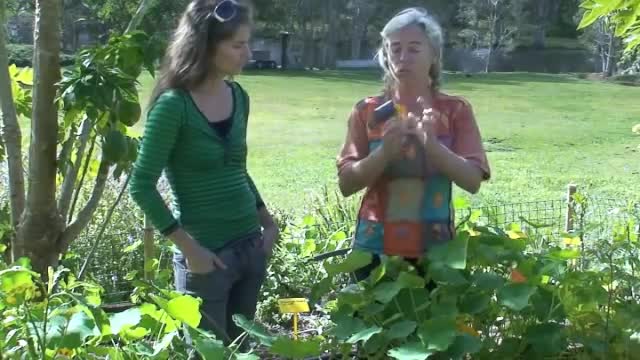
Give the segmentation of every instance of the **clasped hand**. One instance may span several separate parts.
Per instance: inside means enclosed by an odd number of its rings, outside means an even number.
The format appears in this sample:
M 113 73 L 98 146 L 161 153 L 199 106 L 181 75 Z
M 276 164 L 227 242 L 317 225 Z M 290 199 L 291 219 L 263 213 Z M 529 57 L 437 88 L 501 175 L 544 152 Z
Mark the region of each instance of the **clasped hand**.
M 417 99 L 423 110 L 420 116 L 410 112 L 406 119 L 395 117 L 386 123 L 383 132 L 383 143 L 382 147 L 386 160 L 393 160 L 401 157 L 410 137 L 416 138 L 420 144 L 422 144 L 427 151 L 434 142 L 436 136 L 435 131 L 435 126 L 436 118 L 434 110 L 430 107 L 426 107 L 424 99 L 421 97 Z

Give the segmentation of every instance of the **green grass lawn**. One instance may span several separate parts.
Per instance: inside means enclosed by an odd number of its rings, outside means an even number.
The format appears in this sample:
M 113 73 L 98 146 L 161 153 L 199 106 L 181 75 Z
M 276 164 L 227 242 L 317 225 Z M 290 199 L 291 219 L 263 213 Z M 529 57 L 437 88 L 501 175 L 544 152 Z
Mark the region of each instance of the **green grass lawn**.
M 493 179 L 482 188 L 481 193 L 472 199 L 474 203 L 514 202 L 561 199 L 570 181 L 595 194 L 614 197 L 637 195 L 637 185 L 640 180 L 640 154 L 637 150 L 640 138 L 631 133 L 631 125 L 640 122 L 640 88 L 581 80 L 567 75 L 551 75 L 511 73 L 505 74 L 475 75 L 469 78 L 454 74 L 446 74 L 444 91 L 464 96 L 472 103 L 481 129 L 493 172 Z M 267 202 L 282 208 L 300 208 L 307 197 L 325 185 L 335 189 L 336 180 L 335 157 L 345 135 L 347 117 L 354 103 L 364 96 L 377 94 L 380 88 L 379 76 L 376 72 L 354 71 L 309 72 L 249 72 L 236 79 L 248 90 L 252 100 L 249 136 L 249 169 Z M 146 102 L 153 80 L 145 76 L 142 81 L 141 101 Z

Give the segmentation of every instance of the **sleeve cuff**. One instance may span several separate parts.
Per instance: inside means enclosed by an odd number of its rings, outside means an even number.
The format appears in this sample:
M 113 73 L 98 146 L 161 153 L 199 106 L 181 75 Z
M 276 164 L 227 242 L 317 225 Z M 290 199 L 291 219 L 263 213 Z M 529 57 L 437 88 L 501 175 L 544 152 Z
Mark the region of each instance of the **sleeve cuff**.
M 167 236 L 176 231 L 180 226 L 181 225 L 177 222 L 179 221 L 174 221 L 170 226 L 160 231 L 163 236 Z

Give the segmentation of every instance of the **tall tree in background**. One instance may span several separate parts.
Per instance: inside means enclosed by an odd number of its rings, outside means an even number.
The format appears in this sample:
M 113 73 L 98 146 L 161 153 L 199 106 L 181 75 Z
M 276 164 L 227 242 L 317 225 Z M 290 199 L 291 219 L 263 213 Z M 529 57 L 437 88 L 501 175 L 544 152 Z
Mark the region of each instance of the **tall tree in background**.
M 152 57 L 147 58 L 140 48 L 133 48 L 131 43 L 115 43 L 81 55 L 87 55 L 60 83 L 70 92 L 58 94 L 58 84 L 61 77 L 60 60 L 62 0 L 37 0 L 36 5 L 32 109 L 20 109 L 31 121 L 31 128 L 27 177 L 28 185 L 25 191 L 23 171 L 23 155 L 20 147 L 21 137 L 12 85 L 12 79 L 8 71 L 4 34 L 0 31 L 0 101 L 3 113 L 3 139 L 9 154 L 8 158 L 11 218 L 14 229 L 10 248 L 13 260 L 23 257 L 30 257 L 35 271 L 46 274 L 47 267 L 58 263 L 59 257 L 90 222 L 102 196 L 109 174 L 113 171 L 114 176 L 123 171 L 122 164 L 129 164 L 137 146 L 130 146 L 121 143 L 128 140 L 120 132 L 125 123 L 139 117 L 135 80 L 139 74 L 142 58 L 146 59 L 145 66 L 153 67 Z M 77 178 L 82 164 L 86 169 L 95 162 L 91 151 L 84 153 L 90 138 L 94 144 L 99 130 L 103 132 L 98 140 L 103 139 L 101 155 L 90 196 L 78 211 L 74 213 L 71 199 L 82 191 L 82 179 Z M 131 23 L 135 25 L 153 0 L 142 0 Z M 63 99 L 64 107 L 60 106 L 58 95 Z M 59 110 L 64 110 L 64 120 L 59 115 Z M 115 65 L 106 68 L 108 60 Z M 64 180 L 58 189 L 58 179 Z
M 585 0 L 581 3 L 581 7 L 584 11 L 578 29 L 586 29 L 585 34 L 587 39 L 591 38 L 601 58 L 603 75 L 608 76 L 612 76 L 614 72 L 617 57 L 619 52 L 617 48 L 620 38 L 626 45 L 624 50 L 625 54 L 635 53 L 636 49 L 640 48 L 640 0 L 627 0 L 617 1 L 595 0 Z
M 61 0 L 37 0 L 36 5 L 36 15 L 34 37 L 34 79 L 32 125 L 29 153 L 28 180 L 28 190 L 26 196 L 26 205 L 17 228 L 16 241 L 11 245 L 15 257 L 39 255 L 40 259 L 33 259 L 48 265 L 56 262 L 58 253 L 54 248 L 57 239 L 64 228 L 64 222 L 56 208 L 57 137 L 58 131 L 58 109 L 55 103 L 56 85 L 60 78 L 60 67 L 59 62 L 61 31 L 60 25 L 62 4 Z
M 621 41 L 615 35 L 616 26 L 611 16 L 606 16 L 598 19 L 593 24 L 580 35 L 580 41 L 595 54 L 597 55 L 600 61 L 600 67 L 602 76 L 609 77 L 615 72 L 616 64 L 616 60 L 622 50 L 620 45 Z
M 536 17 L 537 23 L 533 35 L 533 47 L 541 49 L 545 47 L 546 32 L 549 23 L 550 13 L 552 2 L 557 2 L 557 0 L 538 0 L 535 2 L 536 10 Z
M 367 38 L 367 26 L 370 19 L 373 15 L 377 5 L 376 1 L 368 0 L 352 0 L 348 2 L 348 12 L 351 17 L 351 59 L 362 59 L 362 48 L 363 42 L 366 42 Z
M 25 206 L 24 170 L 22 162 L 22 136 L 18 120 L 12 89 L 12 83 L 8 68 L 8 53 L 6 45 L 6 40 L 5 27 L 0 25 L 0 100 L 2 115 L 2 139 L 0 139 L 0 162 L 3 161 L 5 152 L 7 156 L 7 163 L 9 176 L 11 180 L 9 183 L 9 192 L 12 224 L 14 228 L 17 226 Z M 4 24 L 6 19 L 5 6 L 5 0 L 0 0 L 0 23 Z
M 485 72 L 489 72 L 494 52 L 499 49 L 514 44 L 521 26 L 523 26 L 524 10 L 526 2 L 523 0 L 470 0 L 460 2 L 460 7 L 459 20 L 466 27 L 457 34 L 462 39 L 467 48 L 476 49 L 485 49 Z

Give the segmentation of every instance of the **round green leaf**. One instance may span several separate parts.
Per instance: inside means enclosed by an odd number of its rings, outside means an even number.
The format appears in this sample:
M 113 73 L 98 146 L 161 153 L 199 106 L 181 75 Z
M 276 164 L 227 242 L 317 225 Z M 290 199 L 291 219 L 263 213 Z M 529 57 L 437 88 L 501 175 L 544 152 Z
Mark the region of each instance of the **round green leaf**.
M 435 352 L 426 348 L 425 348 L 423 344 L 417 343 L 410 343 L 397 348 L 392 349 L 388 351 L 388 356 L 394 359 L 401 360 L 425 360 Z
M 203 359 L 212 360 L 222 360 L 226 359 L 225 354 L 225 349 L 224 344 L 220 341 L 210 336 L 208 336 L 197 331 L 191 330 L 190 333 L 192 337 L 194 346 L 197 352 L 201 355 Z
M 491 291 L 496 290 L 502 287 L 506 280 L 497 274 L 492 272 L 486 273 L 474 273 L 472 276 L 472 281 L 476 287 L 482 290 L 486 290 Z
M 276 337 L 271 334 L 268 329 L 261 325 L 253 321 L 248 320 L 246 317 L 240 314 L 233 315 L 233 319 L 236 325 L 243 329 L 251 336 L 257 339 L 262 344 L 266 346 L 270 346 L 276 341 Z
M 463 334 L 456 337 L 453 343 L 450 347 L 447 353 L 451 358 L 456 359 L 463 358 L 464 355 L 476 353 L 482 349 L 482 343 L 480 339 L 469 334 Z
M 114 314 L 110 318 L 110 324 L 112 332 L 115 335 L 120 334 L 121 331 L 126 328 L 132 328 L 136 326 L 141 322 L 142 316 L 141 312 L 139 308 L 133 308 L 122 312 Z
M 322 342 L 320 339 L 300 340 L 295 340 L 285 337 L 279 337 L 273 344 L 270 350 L 271 353 L 292 359 L 301 359 L 319 356 L 322 352 L 321 346 Z
M 103 148 L 103 153 L 107 161 L 114 163 L 124 160 L 127 155 L 128 147 L 128 143 L 125 136 L 119 131 L 115 130 L 110 130 L 107 134 L 104 139 Z
M 200 323 L 202 316 L 200 312 L 200 301 L 197 299 L 189 295 L 183 295 L 169 301 L 167 305 L 167 311 L 173 318 L 183 322 L 195 329 Z
M 472 315 L 481 313 L 487 309 L 490 303 L 491 299 L 489 295 L 481 293 L 473 293 L 465 296 L 462 300 L 460 305 L 460 309 L 463 313 L 467 313 Z
M 564 332 L 565 327 L 561 324 L 548 322 L 548 323 L 531 325 L 527 330 L 524 337 L 528 343 L 532 345 L 536 352 L 546 355 L 560 353 L 566 349 L 567 343 L 566 335 Z
M 456 322 L 455 317 L 439 316 L 425 321 L 419 330 L 419 335 L 424 345 L 430 350 L 445 351 L 454 341 L 456 337 Z
M 325 263 L 325 268 L 327 272 L 330 276 L 336 275 L 342 273 L 352 273 L 361 268 L 366 266 L 370 264 L 372 260 L 372 255 L 368 252 L 355 250 L 348 255 L 344 261 L 333 264 L 331 263 Z
M 347 340 L 347 343 L 356 343 L 362 341 L 366 342 L 368 340 L 374 335 L 382 332 L 383 329 L 377 326 L 373 326 L 365 329 L 354 334 Z
M 527 284 L 521 283 L 517 283 L 515 284 L 508 284 L 498 291 L 498 299 L 499 303 L 508 308 L 515 311 L 521 311 L 527 306 L 529 302 L 529 298 L 536 292 L 536 288 Z
M 417 323 L 413 321 L 402 321 L 396 323 L 392 325 L 390 329 L 384 333 L 385 337 L 390 340 L 401 339 L 405 339 L 415 331 L 417 327 Z

